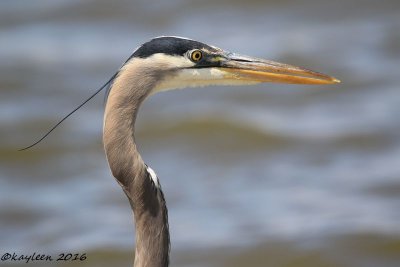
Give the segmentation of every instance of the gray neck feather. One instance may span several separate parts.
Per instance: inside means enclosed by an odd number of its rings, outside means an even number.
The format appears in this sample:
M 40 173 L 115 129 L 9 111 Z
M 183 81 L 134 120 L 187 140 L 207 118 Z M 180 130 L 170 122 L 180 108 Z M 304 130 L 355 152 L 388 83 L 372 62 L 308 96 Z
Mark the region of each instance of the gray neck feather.
M 141 65 L 140 68 L 135 67 L 140 64 L 128 64 L 120 72 L 113 84 L 108 97 L 104 118 L 103 141 L 111 172 L 123 189 L 129 200 L 134 214 L 136 234 L 136 245 L 134 267 L 167 267 L 169 263 L 169 250 L 170 246 L 167 209 L 163 194 L 160 187 L 155 186 L 137 149 L 134 136 L 134 127 L 137 114 L 140 105 L 155 85 L 154 81 L 162 78 L 154 71 Z

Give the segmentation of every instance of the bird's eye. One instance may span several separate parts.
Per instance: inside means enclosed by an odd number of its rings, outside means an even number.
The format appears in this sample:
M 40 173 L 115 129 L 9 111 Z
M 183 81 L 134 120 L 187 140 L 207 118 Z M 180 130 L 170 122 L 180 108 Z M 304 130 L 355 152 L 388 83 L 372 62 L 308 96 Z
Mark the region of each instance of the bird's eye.
M 196 62 L 200 60 L 201 60 L 202 56 L 202 52 L 200 50 L 196 50 L 192 52 L 190 57 L 192 61 Z

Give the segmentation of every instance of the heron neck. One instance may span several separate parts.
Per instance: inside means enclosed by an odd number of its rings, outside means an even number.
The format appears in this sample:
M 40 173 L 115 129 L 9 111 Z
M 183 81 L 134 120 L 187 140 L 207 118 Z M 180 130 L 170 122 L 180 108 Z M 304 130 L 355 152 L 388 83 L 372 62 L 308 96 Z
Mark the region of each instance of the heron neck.
M 153 85 L 151 82 L 146 81 L 146 76 L 139 75 L 134 72 L 128 72 L 123 69 L 114 82 L 109 94 L 105 111 L 104 120 L 103 139 L 105 150 L 111 171 L 129 199 L 134 214 L 136 235 L 136 243 L 134 267 L 164 267 L 168 266 L 169 260 L 169 246 L 170 248 L 167 210 L 165 200 L 160 186 L 153 181 L 136 147 L 134 135 L 134 127 L 137 114 L 140 105 L 147 95 Z

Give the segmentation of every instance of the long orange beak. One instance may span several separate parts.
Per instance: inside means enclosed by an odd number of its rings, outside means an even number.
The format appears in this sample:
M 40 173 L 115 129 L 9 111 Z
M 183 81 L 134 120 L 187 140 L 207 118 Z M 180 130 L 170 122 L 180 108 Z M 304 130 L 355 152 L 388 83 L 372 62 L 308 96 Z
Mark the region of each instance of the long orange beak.
M 314 85 L 321 84 L 329 84 L 340 83 L 340 80 L 330 76 L 303 68 L 276 62 L 262 59 L 239 55 L 231 53 L 227 53 L 224 58 L 220 62 L 220 68 L 225 72 L 230 74 L 236 79 L 251 82 L 272 82 L 277 83 L 300 84 L 310 84 Z

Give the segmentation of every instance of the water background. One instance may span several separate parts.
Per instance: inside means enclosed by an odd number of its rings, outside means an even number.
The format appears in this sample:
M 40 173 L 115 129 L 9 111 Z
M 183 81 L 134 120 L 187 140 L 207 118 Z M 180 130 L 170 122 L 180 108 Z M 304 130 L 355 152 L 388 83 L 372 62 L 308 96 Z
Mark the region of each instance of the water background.
M 215 45 L 227 50 L 302 66 L 332 75 L 342 80 L 342 84 L 330 86 L 305 86 L 266 84 L 249 87 L 214 87 L 174 91 L 156 95 L 146 100 L 139 114 L 137 140 L 144 159 L 158 174 L 168 203 L 172 246 L 172 266 L 400 266 L 400 1 L 340 1 L 188 1 L 178 0 L 159 2 L 142 1 L 4 0 L 0 4 L 0 252 L 40 253 L 87 252 L 89 260 L 67 266 L 131 265 L 134 236 L 132 217 L 128 202 L 109 171 L 102 147 L 103 96 L 99 96 L 68 120 L 42 143 L 29 151 L 17 152 L 19 148 L 28 145 L 89 96 L 113 74 L 138 45 L 155 36 L 166 35 L 184 36 Z M 49 267 L 62 264 L 46 263 Z

